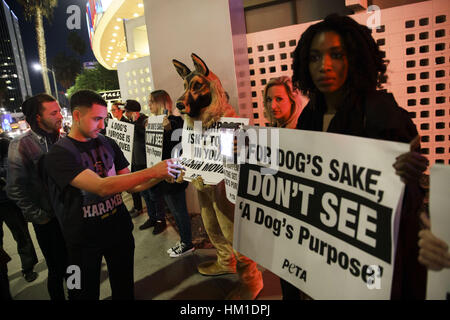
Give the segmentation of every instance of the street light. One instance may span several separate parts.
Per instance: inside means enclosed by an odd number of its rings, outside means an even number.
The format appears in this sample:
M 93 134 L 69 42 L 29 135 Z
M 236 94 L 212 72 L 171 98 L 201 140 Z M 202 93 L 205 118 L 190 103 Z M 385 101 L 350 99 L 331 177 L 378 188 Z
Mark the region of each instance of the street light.
M 53 76 L 54 81 L 55 91 L 56 99 L 58 102 L 59 103 L 58 93 L 56 79 L 55 74 L 53 70 L 53 69 L 47 67 L 47 71 L 51 71 Z M 33 67 L 36 71 L 40 71 L 42 70 L 42 66 L 38 63 L 34 63 L 33 66 Z

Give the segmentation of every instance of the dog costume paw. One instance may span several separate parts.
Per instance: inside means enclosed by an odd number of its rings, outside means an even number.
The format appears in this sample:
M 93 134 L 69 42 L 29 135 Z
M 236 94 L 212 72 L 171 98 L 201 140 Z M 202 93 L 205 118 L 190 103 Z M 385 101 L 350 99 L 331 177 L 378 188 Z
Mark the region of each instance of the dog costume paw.
M 191 181 L 194 186 L 198 191 L 203 192 L 207 192 L 212 190 L 212 186 L 208 185 L 205 185 L 203 180 L 201 176 L 198 177 Z
M 197 269 L 200 274 L 208 276 L 212 276 L 236 273 L 236 269 L 235 265 L 228 266 L 226 265 L 219 264 L 217 260 L 212 260 L 214 261 L 207 261 L 202 263 L 198 265 Z

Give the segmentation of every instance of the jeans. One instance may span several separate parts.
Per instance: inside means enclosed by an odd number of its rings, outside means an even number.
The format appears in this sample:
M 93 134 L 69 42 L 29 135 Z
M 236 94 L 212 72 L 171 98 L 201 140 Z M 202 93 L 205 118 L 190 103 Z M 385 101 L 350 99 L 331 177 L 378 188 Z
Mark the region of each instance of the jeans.
M 142 204 L 141 193 L 133 193 L 131 194 L 133 201 L 133 206 L 136 210 L 141 211 L 142 209 Z M 131 172 L 135 172 L 146 168 L 146 166 L 141 166 L 132 164 L 131 167 Z
M 190 217 L 187 210 L 185 194 L 185 190 L 179 191 L 181 192 L 171 194 L 169 193 L 164 194 L 164 198 L 169 209 L 175 219 L 175 221 L 179 230 L 181 241 L 182 242 L 188 245 L 192 244 L 192 240 L 191 225 Z
M 81 284 L 80 288 L 69 288 L 69 300 L 99 300 L 100 292 L 100 281 L 102 258 L 103 256 L 106 261 L 113 300 L 134 300 L 134 259 L 135 243 L 131 232 L 129 236 L 108 247 L 88 246 L 68 245 L 69 259 L 71 265 L 80 266 Z
M 142 190 L 141 194 L 145 201 L 147 206 L 147 212 L 150 220 L 157 221 L 165 221 L 165 211 L 163 195 L 161 184 L 154 187 L 143 191 Z
M 51 300 L 65 300 L 64 285 L 66 275 L 67 261 L 67 251 L 65 241 L 62 234 L 60 226 L 56 218 L 52 218 L 47 224 L 33 224 L 37 240 L 45 259 L 48 270 L 48 278 L 47 287 Z
M 2 224 L 5 222 L 12 234 L 17 244 L 17 250 L 21 261 L 22 271 L 23 273 L 27 273 L 33 270 L 38 261 L 35 249 L 28 229 L 28 225 L 25 221 L 22 212 L 18 206 L 11 201 L 0 204 L 0 208 L 2 212 L 0 215 L 0 246 L 3 247 L 3 233 Z

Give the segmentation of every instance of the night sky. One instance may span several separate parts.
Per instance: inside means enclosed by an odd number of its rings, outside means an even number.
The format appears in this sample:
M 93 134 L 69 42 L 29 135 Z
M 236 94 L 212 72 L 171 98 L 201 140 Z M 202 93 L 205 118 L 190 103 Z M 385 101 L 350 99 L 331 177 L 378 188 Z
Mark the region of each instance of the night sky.
M 90 46 L 86 20 L 86 0 L 58 0 L 58 6 L 54 9 L 53 20 L 50 25 L 46 19 L 44 19 L 45 36 L 47 49 L 47 61 L 50 68 L 53 57 L 59 52 L 64 51 L 69 55 L 76 55 L 69 48 L 67 44 L 67 37 L 70 31 L 76 31 L 86 42 L 87 49 L 85 55 L 81 58 L 81 63 L 89 61 L 96 61 Z M 23 14 L 22 6 L 14 0 L 5 0 L 5 1 L 18 18 L 20 27 L 23 44 L 28 65 L 28 69 L 33 95 L 44 91 L 44 86 L 40 72 L 33 69 L 32 65 L 39 62 L 35 29 L 33 21 L 26 21 Z M 79 6 L 81 14 L 81 20 L 80 25 L 81 29 L 77 30 L 69 30 L 66 25 L 66 20 L 71 16 L 66 12 L 69 5 L 75 5 Z M 49 78 L 52 91 L 54 90 L 53 77 L 49 72 Z M 58 85 L 59 91 L 63 90 L 62 86 Z

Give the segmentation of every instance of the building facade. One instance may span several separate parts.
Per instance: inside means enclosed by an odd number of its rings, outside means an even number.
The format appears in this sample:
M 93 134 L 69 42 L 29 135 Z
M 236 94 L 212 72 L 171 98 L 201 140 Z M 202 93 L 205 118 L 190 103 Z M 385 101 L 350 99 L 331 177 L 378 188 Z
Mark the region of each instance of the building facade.
M 22 103 L 27 97 L 32 95 L 31 87 L 26 59 L 22 42 L 18 19 L 14 13 L 9 7 L 6 2 L 2 0 L 0 11 L 0 78 L 6 85 L 6 90 L 1 103 L 2 107 L 12 112 L 19 110 Z
M 318 0 L 214 0 L 167 0 L 163 1 L 147 0 L 92 1 L 88 4 L 106 4 L 107 9 L 93 18 L 92 47 L 98 62 L 110 69 L 117 69 L 122 97 L 136 99 L 146 107 L 149 93 L 155 89 L 166 89 L 174 100 L 183 92 L 182 82 L 170 64 L 174 58 L 191 66 L 190 55 L 193 52 L 200 56 L 219 77 L 230 96 L 230 101 L 241 116 L 249 118 L 254 125 L 265 126 L 267 122 L 263 114 L 262 92 L 266 83 L 273 77 L 292 75 L 292 53 L 302 32 L 309 26 L 331 13 L 350 14 L 353 19 L 372 28 L 372 34 L 389 61 L 388 70 L 388 80 L 383 87 L 394 95 L 399 105 L 408 111 L 420 134 L 423 153 L 430 159 L 430 164 L 437 163 L 450 164 L 450 48 L 449 44 L 450 24 L 450 2 L 446 0 L 407 0 L 403 1 L 385 0 L 339 0 L 334 1 Z

